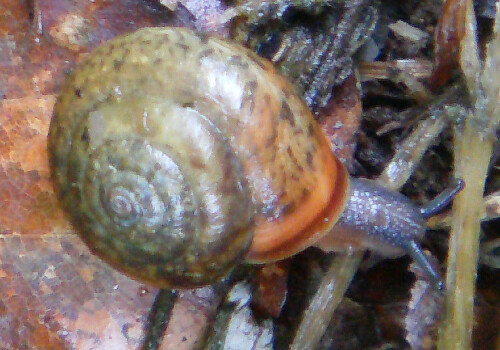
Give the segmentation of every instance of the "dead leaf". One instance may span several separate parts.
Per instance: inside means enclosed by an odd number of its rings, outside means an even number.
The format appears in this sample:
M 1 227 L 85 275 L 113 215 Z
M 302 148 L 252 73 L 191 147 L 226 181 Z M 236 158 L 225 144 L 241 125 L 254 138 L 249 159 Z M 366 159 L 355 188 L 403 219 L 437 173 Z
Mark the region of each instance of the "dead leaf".
M 436 28 L 434 41 L 435 49 L 435 55 L 434 70 L 431 79 L 431 85 L 435 87 L 443 86 L 451 77 L 458 65 L 461 41 L 465 35 L 466 30 L 465 26 L 466 6 L 463 5 L 469 0 L 447 0 L 444 6 L 443 13 Z

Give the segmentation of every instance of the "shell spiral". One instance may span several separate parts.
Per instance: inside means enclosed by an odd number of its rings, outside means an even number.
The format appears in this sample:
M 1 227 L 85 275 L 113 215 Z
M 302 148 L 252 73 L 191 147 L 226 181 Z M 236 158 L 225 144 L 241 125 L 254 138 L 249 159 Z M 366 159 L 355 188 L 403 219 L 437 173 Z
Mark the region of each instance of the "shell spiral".
M 77 230 L 92 251 L 117 268 L 137 279 L 162 287 L 193 287 L 207 284 L 223 277 L 237 263 L 246 257 L 257 262 L 279 259 L 285 255 L 277 245 L 265 239 L 260 244 L 255 236 L 270 231 L 269 227 L 299 225 L 299 231 L 324 230 L 323 224 L 314 223 L 319 215 L 322 223 L 339 216 L 337 205 L 332 204 L 339 167 L 313 118 L 285 80 L 275 72 L 271 65 L 238 45 L 181 28 L 145 28 L 127 36 L 114 39 L 96 49 L 76 68 L 66 83 L 56 104 L 50 128 L 48 146 L 55 187 Z M 297 243 L 289 243 L 296 251 L 304 248 L 307 239 L 299 238 Z M 298 211 L 300 204 L 306 202 L 316 208 Z

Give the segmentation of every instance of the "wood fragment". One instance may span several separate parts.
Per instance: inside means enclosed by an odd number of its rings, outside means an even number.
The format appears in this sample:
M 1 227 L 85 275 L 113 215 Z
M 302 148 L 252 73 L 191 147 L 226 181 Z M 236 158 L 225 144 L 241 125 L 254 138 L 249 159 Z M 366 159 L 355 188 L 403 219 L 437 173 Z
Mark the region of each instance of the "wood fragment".
M 499 81 L 496 77 L 500 68 L 498 60 L 500 53 L 500 16 L 498 12 L 494 28 L 494 36 L 488 45 L 484 68 L 482 72 L 476 41 L 477 36 L 474 12 L 472 1 L 461 1 L 459 11 L 462 15 L 464 29 L 459 60 L 470 94 L 475 101 L 474 108 L 467 117 L 463 129 L 458 131 L 455 142 L 456 176 L 464 179 L 466 187 L 456 198 L 453 206 L 452 227 L 448 254 L 446 288 L 446 309 L 441 327 L 438 350 L 463 350 L 471 348 L 474 317 L 475 286 L 478 266 L 480 225 L 483 214 L 483 207 L 477 204 L 482 202 L 486 178 L 495 140 L 493 131 L 497 128 L 499 121 L 498 111 Z

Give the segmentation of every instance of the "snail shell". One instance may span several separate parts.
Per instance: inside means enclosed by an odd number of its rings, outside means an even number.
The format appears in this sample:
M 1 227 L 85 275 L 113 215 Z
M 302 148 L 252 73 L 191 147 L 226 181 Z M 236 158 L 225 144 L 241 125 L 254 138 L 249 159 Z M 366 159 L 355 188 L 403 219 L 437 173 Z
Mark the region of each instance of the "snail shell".
M 225 276 L 241 260 L 259 263 L 285 258 L 308 246 L 333 226 L 343 208 L 348 190 L 348 177 L 345 169 L 332 154 L 327 141 L 309 111 L 286 80 L 275 71 L 271 64 L 240 45 L 182 28 L 146 28 L 101 45 L 77 67 L 67 81 L 56 104 L 50 127 L 48 147 L 55 187 L 77 230 L 92 251 L 120 270 L 139 280 L 162 287 L 194 287 L 208 284 Z

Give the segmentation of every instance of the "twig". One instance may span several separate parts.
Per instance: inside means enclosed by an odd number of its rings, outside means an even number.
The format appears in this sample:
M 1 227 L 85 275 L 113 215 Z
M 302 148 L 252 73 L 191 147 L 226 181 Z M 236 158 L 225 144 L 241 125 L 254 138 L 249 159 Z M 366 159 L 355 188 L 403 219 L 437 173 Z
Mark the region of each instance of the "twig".
M 142 345 L 140 346 L 141 350 L 155 350 L 159 348 L 162 337 L 167 327 L 173 308 L 178 296 L 177 292 L 173 290 L 160 289 L 157 295 L 149 316 L 147 324 L 146 335 Z
M 455 85 L 428 107 L 424 113 L 430 116 L 426 120 L 422 121 L 409 137 L 404 140 L 391 161 L 384 170 L 377 180 L 380 183 L 391 189 L 396 190 L 403 186 L 414 171 L 415 167 L 421 159 L 426 150 L 436 141 L 437 137 L 449 123 L 450 119 L 449 116 L 456 118 L 461 115 L 463 110 L 461 106 L 456 104 L 462 97 L 464 93 L 463 89 L 460 85 Z
M 348 253 L 335 258 L 322 280 L 317 292 L 314 296 L 304 314 L 303 318 L 306 322 L 302 321 L 298 329 L 293 342 L 290 348 L 291 350 L 314 349 L 326 330 L 330 321 L 334 311 L 341 301 L 347 288 L 356 272 L 364 252 L 358 252 L 352 253 Z
M 460 65 L 471 95 L 475 100 L 475 109 L 468 117 L 461 132 L 457 134 L 455 142 L 456 174 L 465 180 L 467 186 L 457 197 L 454 203 L 450 241 L 446 286 L 447 290 L 445 314 L 441 325 L 438 349 L 445 350 L 452 350 L 470 349 L 472 341 L 474 296 L 479 252 L 480 223 L 483 216 L 483 207 L 477 204 L 482 202 L 486 177 L 495 139 L 493 131 L 498 124 L 498 95 L 500 87 L 495 78 L 499 70 L 500 40 L 498 33 L 500 22 L 497 3 L 497 15 L 493 39 L 488 46 L 484 69 L 482 73 L 476 41 L 477 36 L 472 1 L 460 2 L 462 19 L 465 23 L 466 33 L 460 44 Z
M 500 191 L 496 191 L 483 198 L 482 199 L 481 221 L 485 221 L 494 220 L 500 218 Z M 452 216 L 452 212 L 450 211 L 429 218 L 427 222 L 427 226 L 431 229 L 438 229 L 449 228 L 451 225 Z

